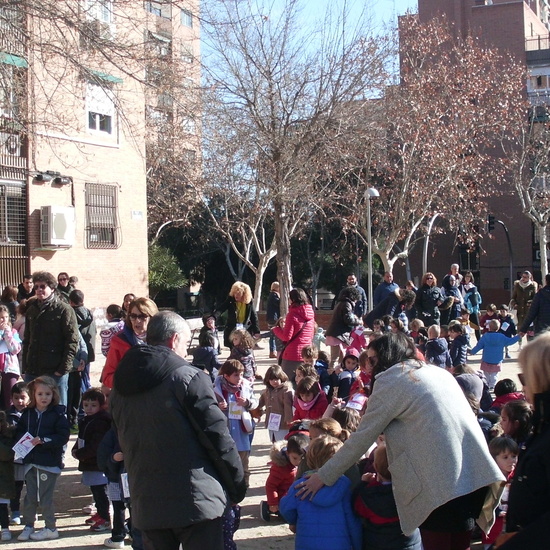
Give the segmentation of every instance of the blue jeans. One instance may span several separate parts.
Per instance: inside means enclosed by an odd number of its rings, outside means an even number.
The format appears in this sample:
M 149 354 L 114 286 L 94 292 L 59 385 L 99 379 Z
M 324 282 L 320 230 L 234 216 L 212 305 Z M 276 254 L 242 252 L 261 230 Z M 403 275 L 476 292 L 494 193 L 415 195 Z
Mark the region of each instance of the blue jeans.
M 60 395 L 60 404 L 67 407 L 68 391 L 68 380 L 69 374 L 67 373 L 60 377 L 53 375 L 46 375 L 51 377 L 57 384 Z M 26 383 L 28 383 L 35 379 L 39 377 L 40 375 L 25 374 L 24 378 Z

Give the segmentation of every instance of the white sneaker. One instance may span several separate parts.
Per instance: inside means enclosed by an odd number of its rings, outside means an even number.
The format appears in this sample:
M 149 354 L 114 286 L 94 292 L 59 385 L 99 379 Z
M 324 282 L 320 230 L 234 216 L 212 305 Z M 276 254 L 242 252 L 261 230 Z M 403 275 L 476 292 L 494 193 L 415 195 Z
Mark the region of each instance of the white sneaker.
M 2 529 L 1 531 L 0 540 L 3 541 L 10 541 L 12 538 L 12 536 L 9 530 L 10 529 Z
M 27 541 L 30 539 L 30 535 L 34 533 L 34 528 L 31 526 L 25 526 L 23 530 L 19 535 L 16 540 L 23 541 Z
M 36 541 L 51 540 L 59 538 L 59 534 L 57 529 L 42 528 L 40 531 L 30 534 L 30 539 Z
M 11 514 L 13 515 L 12 516 L 10 521 L 10 525 L 20 525 L 21 523 L 21 518 L 19 512 L 15 512 Z
M 119 549 L 123 549 L 125 545 L 124 541 L 120 541 L 118 542 L 114 541 L 110 538 L 104 540 L 104 546 L 108 548 Z

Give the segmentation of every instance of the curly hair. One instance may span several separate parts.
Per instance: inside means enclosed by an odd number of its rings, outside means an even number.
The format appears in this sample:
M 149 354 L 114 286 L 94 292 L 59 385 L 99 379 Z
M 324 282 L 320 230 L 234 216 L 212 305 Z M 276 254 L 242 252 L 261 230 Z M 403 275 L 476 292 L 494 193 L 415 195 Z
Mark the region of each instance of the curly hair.
M 242 303 L 249 304 L 252 300 L 252 292 L 250 286 L 242 282 L 238 281 L 232 285 L 228 296 L 235 298 L 238 293 L 243 295 Z

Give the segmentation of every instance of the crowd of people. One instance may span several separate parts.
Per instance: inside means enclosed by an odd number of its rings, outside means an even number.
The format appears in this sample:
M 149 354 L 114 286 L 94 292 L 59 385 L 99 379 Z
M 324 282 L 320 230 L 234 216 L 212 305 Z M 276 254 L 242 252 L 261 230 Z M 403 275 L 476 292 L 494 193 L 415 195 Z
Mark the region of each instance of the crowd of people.
M 249 285 L 235 282 L 226 300 L 203 318 L 197 346 L 189 350 L 191 332 L 186 322 L 174 312 L 160 312 L 151 299 L 127 293 L 121 306 L 109 304 L 106 323 L 99 332 L 105 363 L 98 388 L 91 387 L 89 369 L 95 355 L 96 324 L 91 313 L 84 305 L 84 295 L 66 273 L 37 272 L 25 278 L 16 294 L 4 292 L 0 306 L 0 368 L 2 372 L 0 426 L 0 540 L 11 540 L 13 526 L 21 526 L 18 541 L 58 539 L 53 494 L 68 451 L 76 459 L 93 502 L 87 522 L 92 532 L 110 532 L 104 546 L 122 549 L 129 534 L 134 549 L 236 549 L 233 537 L 240 524 L 240 503 L 248 490 L 255 430 L 265 428 L 271 444 L 269 469 L 259 515 L 264 521 L 286 521 L 296 536 L 296 549 L 356 549 L 467 550 L 477 522 L 485 549 L 544 548 L 550 509 L 550 444 L 546 403 L 550 390 L 550 302 L 546 304 L 550 277 L 539 291 L 527 271 L 516 284 L 511 308 L 517 310 L 518 327 L 508 305 L 483 304 L 471 272 L 461 274 L 454 264 L 439 287 L 434 273 L 425 273 L 419 289 L 410 281 L 401 289 L 388 272 L 374 293 L 372 310 L 354 275 L 336 297 L 332 318 L 326 330 L 316 324 L 315 311 L 305 290 L 291 289 L 287 314 L 281 316 L 279 285 L 272 283 L 268 303 L 269 355 L 273 362 L 261 376 L 253 353 L 261 334 Z M 498 379 L 509 347 L 528 334 L 519 356 L 523 389 L 510 379 Z M 226 312 L 223 337 L 228 357 L 222 361 L 222 339 L 216 328 L 221 314 Z M 480 371 L 468 366 L 468 356 L 482 351 Z M 45 526 L 34 529 L 39 510 Z M 71 432 L 78 434 L 72 447 L 67 447 Z

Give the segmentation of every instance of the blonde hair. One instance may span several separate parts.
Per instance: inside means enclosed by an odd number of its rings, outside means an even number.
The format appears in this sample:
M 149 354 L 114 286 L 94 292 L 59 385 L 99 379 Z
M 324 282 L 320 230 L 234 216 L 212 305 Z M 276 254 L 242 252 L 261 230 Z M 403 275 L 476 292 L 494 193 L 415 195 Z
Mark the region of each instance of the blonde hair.
M 280 286 L 279 282 L 275 281 L 271 284 L 270 290 L 274 292 L 279 292 Z
M 350 432 L 342 427 L 338 421 L 330 417 L 326 417 L 315 420 L 310 423 L 310 432 L 313 427 L 325 435 L 329 435 L 343 442 L 349 438 Z
M 534 340 L 522 347 L 518 357 L 518 362 L 521 367 L 525 377 L 525 382 L 526 394 L 530 402 L 533 402 L 533 396 L 550 390 L 550 331 L 545 331 L 537 336 Z
M 429 338 L 431 333 L 432 334 L 434 335 L 434 338 L 439 338 L 440 334 L 440 326 L 435 324 L 432 324 L 428 329 L 428 334 Z
M 243 294 L 243 303 L 248 304 L 252 301 L 252 292 L 250 286 L 242 282 L 238 281 L 233 284 L 229 292 L 229 296 L 234 298 L 238 294 Z
M 60 400 L 60 395 L 59 391 L 58 386 L 54 379 L 48 376 L 40 376 L 28 383 L 27 390 L 29 396 L 29 400 L 28 409 L 36 408 L 36 398 L 35 393 L 37 385 L 43 385 L 49 388 L 52 392 L 52 400 L 49 406 L 55 406 L 59 404 Z
M 323 435 L 313 440 L 309 446 L 306 455 L 306 459 L 308 467 L 316 470 L 322 467 L 343 445 L 342 441 L 328 435 Z

